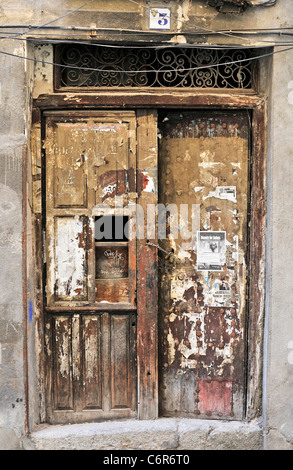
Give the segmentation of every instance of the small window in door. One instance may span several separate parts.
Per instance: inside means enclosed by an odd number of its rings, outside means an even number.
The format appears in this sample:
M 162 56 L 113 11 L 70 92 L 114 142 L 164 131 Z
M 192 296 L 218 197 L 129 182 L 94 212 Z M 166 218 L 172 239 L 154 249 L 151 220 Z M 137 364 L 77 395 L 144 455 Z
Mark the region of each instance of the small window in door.
M 100 216 L 95 218 L 95 245 L 96 275 L 96 279 L 111 279 L 128 278 L 128 246 L 129 230 L 128 223 L 129 221 L 127 216 Z

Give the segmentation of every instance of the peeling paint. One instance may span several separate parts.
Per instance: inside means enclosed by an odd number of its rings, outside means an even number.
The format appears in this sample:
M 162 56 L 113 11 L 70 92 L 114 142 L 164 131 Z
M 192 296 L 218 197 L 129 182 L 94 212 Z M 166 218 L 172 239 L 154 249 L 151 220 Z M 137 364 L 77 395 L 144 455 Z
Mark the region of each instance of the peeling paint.
M 203 197 L 203 199 L 211 198 L 212 197 L 221 199 L 225 199 L 231 201 L 235 203 L 237 202 L 236 195 L 236 186 L 218 186 L 214 191 L 210 191 L 208 195 Z
M 161 307 L 165 313 L 162 327 L 166 333 L 165 340 L 168 353 L 168 363 L 164 361 L 164 374 L 166 381 L 162 380 L 162 384 L 169 390 L 168 394 L 164 392 L 166 410 L 177 402 L 176 408 L 180 408 L 180 395 L 170 377 L 182 371 L 200 382 L 210 380 L 212 385 L 206 384 L 203 388 L 207 392 L 198 392 L 199 407 L 195 409 L 194 401 L 189 401 L 187 388 L 183 387 L 187 396 L 183 406 L 191 412 L 204 411 L 217 418 L 217 409 L 228 416 L 233 416 L 237 408 L 241 416 L 241 400 L 231 384 L 236 380 L 244 380 L 243 371 L 243 358 L 240 353 L 244 336 L 244 320 L 246 283 L 244 253 L 246 246 L 248 151 L 245 116 L 226 116 L 221 119 L 198 117 L 189 113 L 177 113 L 172 129 L 173 116 L 169 113 L 160 129 L 161 137 L 160 142 L 162 157 L 166 163 L 161 168 L 162 179 L 160 190 L 164 203 L 193 203 L 200 204 L 200 230 L 225 233 L 225 257 L 223 261 L 222 271 L 199 271 L 196 261 L 198 254 L 192 250 L 182 250 L 180 241 L 170 237 L 164 247 L 166 252 L 173 250 L 173 263 L 170 262 L 161 278 L 165 302 L 169 295 L 169 302 Z M 208 408 L 218 393 L 224 394 L 218 404 L 214 403 L 214 409 Z M 230 401 L 226 397 L 233 397 L 233 406 Z M 236 153 L 238 157 L 238 162 L 234 162 Z M 218 387 L 218 380 L 224 380 Z M 231 168 L 238 169 L 236 174 Z M 232 130 L 237 128 L 237 134 Z M 198 244 L 193 246 L 198 250 Z
M 190 0 L 184 0 L 178 5 L 177 10 L 177 30 L 179 30 L 179 31 L 184 27 L 184 23 L 188 22 L 189 20 L 188 14 L 192 6 L 192 1 Z
M 55 275 L 54 292 L 59 296 L 76 296 L 83 285 L 84 273 L 84 266 L 85 254 L 84 249 L 79 247 L 79 239 L 73 235 L 83 232 L 83 224 L 81 220 L 73 218 L 63 218 L 57 220 L 56 229 L 55 265 Z

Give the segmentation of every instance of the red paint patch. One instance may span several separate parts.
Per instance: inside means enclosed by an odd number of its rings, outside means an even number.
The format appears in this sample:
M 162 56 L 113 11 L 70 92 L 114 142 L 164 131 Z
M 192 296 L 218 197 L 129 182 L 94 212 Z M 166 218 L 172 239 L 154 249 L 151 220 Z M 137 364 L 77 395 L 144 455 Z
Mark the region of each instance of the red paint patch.
M 232 410 L 231 404 L 232 400 L 232 384 L 230 381 L 226 381 L 220 382 L 215 380 L 210 382 L 206 380 L 201 379 L 199 382 L 199 409 L 201 413 L 212 414 L 216 414 L 229 415 Z
M 148 176 L 146 175 L 142 172 L 141 171 L 142 180 L 141 182 L 142 186 L 142 190 L 145 190 L 148 184 L 149 180 Z

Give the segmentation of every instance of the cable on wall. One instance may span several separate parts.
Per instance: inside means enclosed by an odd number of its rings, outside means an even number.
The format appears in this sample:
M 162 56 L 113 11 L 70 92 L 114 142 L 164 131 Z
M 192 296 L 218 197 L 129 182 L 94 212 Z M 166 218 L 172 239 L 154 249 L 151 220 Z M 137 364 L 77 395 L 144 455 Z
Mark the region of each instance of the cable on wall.
M 112 73 L 154 73 L 152 72 L 160 73 L 165 73 L 174 71 L 172 70 L 120 70 L 102 69 L 87 67 L 70 66 L 53 62 L 37 59 L 3 51 L 0 50 L 0 54 L 14 57 L 33 62 L 65 68 L 89 71 L 102 72 L 106 71 Z M 293 46 L 280 50 L 273 51 L 268 53 L 244 59 L 209 65 L 199 66 L 197 67 L 183 68 L 179 70 L 183 71 L 193 71 L 203 69 L 212 68 L 246 62 L 272 56 L 276 54 L 286 52 L 293 49 Z

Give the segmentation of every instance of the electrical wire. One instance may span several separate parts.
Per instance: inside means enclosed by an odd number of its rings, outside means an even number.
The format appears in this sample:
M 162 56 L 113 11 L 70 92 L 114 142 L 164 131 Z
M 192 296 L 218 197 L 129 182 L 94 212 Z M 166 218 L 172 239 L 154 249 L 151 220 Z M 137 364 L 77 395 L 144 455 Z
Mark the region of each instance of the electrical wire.
M 173 43 L 155 44 L 131 44 L 129 45 L 113 43 L 113 44 L 89 41 L 62 39 L 40 39 L 30 38 L 26 38 L 26 42 L 27 41 L 33 42 L 38 45 L 41 44 L 58 44 L 83 45 L 100 47 L 118 49 L 144 49 L 142 48 L 161 50 L 159 49 L 182 48 L 214 49 L 239 49 L 240 46 L 243 49 L 258 49 L 262 47 L 259 45 L 248 45 L 218 44 L 210 45 L 212 44 L 192 43 Z M 288 42 L 277 44 L 274 41 L 272 45 L 276 47 L 290 46 L 293 45 L 293 42 Z M 23 41 L 23 38 L 14 38 L 17 40 Z
M 150 44 L 145 45 L 148 48 L 152 48 L 159 49 L 171 47 L 202 47 L 211 48 L 215 47 L 220 48 L 220 47 L 231 48 L 260 48 L 262 43 L 266 46 L 271 45 L 271 46 L 280 47 L 293 45 L 292 41 L 263 40 L 256 37 L 256 41 L 248 45 L 238 44 L 231 44 L 219 43 L 212 46 L 208 44 L 172 43 L 156 45 Z M 60 38 L 56 39 L 40 38 L 40 35 L 36 36 L 34 33 L 34 36 L 24 38 L 8 36 L 0 36 L 0 39 L 10 39 L 23 41 L 24 40 L 34 42 L 38 41 L 38 43 L 68 43 L 89 45 L 113 48 L 143 48 L 145 44 L 136 45 L 110 44 L 106 42 L 102 43 L 93 42 L 94 38 L 91 40 L 87 40 L 65 39 Z M 201 32 L 188 32 L 184 35 L 193 36 L 209 36 L 218 35 L 222 33 L 221 31 L 214 31 L 209 33 Z M 227 36 L 231 38 L 241 39 L 241 37 L 236 35 L 227 34 Z M 149 31 L 135 31 L 138 33 L 149 33 Z M 281 35 L 278 31 L 270 33 Z M 293 33 L 285 33 L 286 35 L 293 36 Z M 113 32 L 116 30 L 106 30 L 109 32 Z M 75 30 L 78 28 L 72 28 Z M 130 30 L 124 30 L 128 32 Z
M 250 41 L 250 38 L 243 37 L 238 35 L 237 36 L 231 32 L 216 31 L 212 30 L 209 29 L 195 23 L 195 27 L 201 28 L 203 33 L 205 32 L 211 34 L 213 34 L 222 35 L 226 37 L 240 39 L 246 41 Z M 128 1 L 148 10 L 149 12 L 153 11 L 157 11 L 155 7 L 150 8 L 141 4 L 134 0 L 128 0 Z M 185 23 L 186 22 L 185 18 L 184 20 L 176 19 L 177 22 Z M 260 41 L 263 43 L 275 43 L 272 41 Z M 168 19 L 171 19 L 171 16 L 165 15 Z M 287 45 L 287 42 L 286 44 L 283 45 Z M 177 34 L 179 33 L 178 31 Z
M 263 43 L 266 47 L 270 46 L 279 47 L 289 46 L 293 45 L 293 41 L 286 41 L 278 42 L 271 40 L 263 40 L 257 39 L 254 43 L 246 45 L 240 44 L 232 44 L 220 43 L 212 45 L 210 44 L 185 43 L 175 42 L 162 44 L 158 45 L 150 44 L 144 44 L 144 43 L 137 45 L 138 44 L 131 45 L 102 43 L 98 42 L 88 41 L 57 39 L 38 39 L 39 44 L 43 42 L 50 44 L 50 43 L 56 43 L 79 44 L 119 49 L 128 48 L 144 48 L 142 47 L 157 49 L 161 49 L 174 47 L 185 48 L 193 47 L 197 48 L 207 48 L 211 49 L 216 48 L 246 48 L 250 49 L 255 48 L 260 48 Z M 37 42 L 35 38 L 26 38 L 25 40 Z M 234 38 L 238 38 L 237 36 L 233 36 Z
M 147 70 L 125 70 L 107 69 L 103 69 L 87 67 L 83 67 L 60 64 L 39 59 L 37 59 L 3 51 L 0 50 L 0 54 L 4 54 L 5 55 L 23 59 L 24 60 L 32 61 L 36 63 L 40 63 L 53 66 L 83 71 L 82 70 L 89 72 L 89 71 L 113 73 L 153 73 L 165 73 L 171 72 L 175 71 L 171 69 L 170 70 L 166 69 L 155 70 L 151 69 Z M 249 58 L 232 61 L 227 62 L 201 66 L 185 68 L 180 68 L 180 72 L 184 72 L 193 71 L 210 68 L 215 68 L 215 67 L 232 65 L 234 64 L 248 62 L 271 56 L 279 53 L 286 52 L 293 49 L 293 46 L 280 50 L 274 51 L 268 53 L 255 56 Z
M 245 28 L 241 29 L 237 28 L 238 29 L 220 30 L 216 30 L 213 32 L 230 32 L 234 33 L 241 32 L 254 32 L 275 31 L 284 31 L 293 30 L 293 25 L 292 27 L 288 26 L 289 27 L 283 27 L 261 28 Z M 38 28 L 43 27 L 43 25 L 39 26 L 35 26 L 24 24 L 1 24 L 0 28 L 8 29 L 21 28 L 27 28 L 25 29 L 34 28 Z M 96 28 L 86 27 L 85 27 L 81 29 L 84 29 L 91 30 Z M 70 27 L 66 26 L 55 26 L 58 28 L 62 27 L 67 29 Z M 67 15 L 71 14 L 71 12 L 69 12 L 65 15 Z M 98 28 L 101 29 L 108 29 L 106 28 Z M 80 8 L 85 5 L 83 5 L 78 8 Z M 57 19 L 56 19 L 52 21 L 57 21 Z M 132 31 L 134 30 L 130 30 L 128 31 Z M 112 28 L 107 28 L 110 29 Z
M 200 28 L 203 31 L 197 31 L 192 34 L 197 34 L 222 35 L 226 37 L 244 40 L 245 41 L 251 41 L 251 39 L 243 36 L 239 36 L 239 32 L 233 31 L 214 30 L 206 28 L 200 25 L 196 24 L 196 27 Z M 68 16 L 81 9 L 85 6 L 93 2 L 95 0 L 90 0 L 79 7 L 64 14 L 55 19 L 41 25 L 33 27 L 29 26 L 17 26 L 27 28 L 30 32 L 42 29 L 51 24 L 67 16 Z M 142 8 L 151 12 L 152 10 L 156 11 L 155 7 L 150 8 L 146 6 L 141 4 L 134 0 L 127 0 L 130 2 L 137 5 Z M 0 36 L 0 39 L 14 39 L 18 36 L 22 36 L 28 33 L 25 32 L 21 33 L 16 33 L 12 36 Z M 149 33 L 153 34 L 153 31 L 148 31 L 132 30 L 126 29 L 122 31 L 128 32 L 143 33 Z M 180 33 L 180 31 L 164 31 L 164 34 L 174 35 Z M 258 40 L 258 42 L 269 44 L 276 44 L 276 42 L 274 41 Z M 292 44 L 288 42 L 279 43 L 280 47 L 281 46 Z M 183 23 L 187 20 L 181 20 L 178 18 L 175 21 Z M 73 30 L 77 30 L 80 28 L 72 27 Z M 169 19 L 172 17 L 165 15 Z M 191 34 L 191 32 L 188 32 L 184 34 Z M 281 28 L 284 29 L 293 29 L 291 28 Z M 240 34 L 244 33 L 242 31 Z M 159 32 L 162 34 L 162 31 Z M 248 45 L 252 46 L 253 44 Z
M 268 32 L 278 34 L 287 34 L 283 31 L 293 31 L 293 27 L 264 28 L 258 28 L 226 30 L 209 30 L 216 34 L 225 33 L 250 33 L 248 34 L 257 33 L 263 33 Z M 58 26 L 58 25 L 53 28 L 64 30 L 75 30 L 92 31 L 96 30 L 105 31 L 117 31 L 117 29 L 109 28 L 92 28 L 86 27 L 64 26 Z M 1 25 L 0 28 L 5 29 L 25 28 L 31 30 L 44 28 L 45 29 L 48 27 L 41 25 L 42 26 L 23 25 L 13 25 Z M 140 32 L 153 34 L 157 31 L 151 30 L 143 30 L 123 29 L 119 29 L 118 32 Z M 204 34 L 204 30 L 199 32 L 187 31 L 183 34 Z M 159 35 L 163 32 L 169 34 L 173 34 L 177 31 L 159 31 Z M 286 33 L 292 35 L 293 33 Z M 57 22 L 57 19 L 53 20 Z M 51 27 L 47 29 L 52 29 Z M 24 32 L 20 34 L 25 34 Z
M 163 31 L 163 34 L 167 35 L 181 34 L 210 35 L 222 35 L 226 37 L 247 41 L 251 41 L 251 38 L 244 37 L 238 35 L 244 33 L 244 31 L 234 31 L 214 30 L 206 28 L 200 25 L 194 25 L 203 31 L 190 32 L 170 31 Z M 30 27 L 32 26 L 16 26 L 20 27 L 28 28 L 30 33 L 47 27 L 51 24 L 57 21 L 78 11 L 95 0 L 90 0 L 77 8 L 60 16 L 55 19 L 38 26 Z M 258 39 L 258 44 L 270 44 L 282 47 L 292 45 L 293 43 L 288 41 L 278 42 L 278 44 L 274 41 L 262 40 Z M 29 32 L 22 32 L 23 33 L 15 33 L 9 36 L 0 36 L 0 39 L 20 39 L 19 36 L 23 36 Z M 139 6 L 150 12 L 157 9 L 154 7 L 150 8 L 150 7 L 143 5 L 134 0 L 127 0 L 130 2 Z M 147 33 L 154 35 L 154 31 L 149 31 L 131 30 L 125 29 L 124 32 Z M 293 28 L 274 28 L 278 31 L 283 30 L 293 29 Z M 116 45 L 104 44 L 104 47 L 118 47 Z M 241 47 L 255 47 L 254 44 L 250 44 L 246 46 L 241 45 Z M 158 48 L 167 47 L 169 46 L 147 46 L 149 47 Z M 187 21 L 178 19 L 175 21 L 183 23 Z M 57 29 L 66 29 L 68 28 L 54 26 Z M 76 27 L 71 27 L 72 30 L 80 30 Z M 24 38 L 27 40 L 34 40 L 34 38 Z M 264 31 L 272 32 L 271 28 Z M 262 31 L 258 29 L 253 31 Z M 136 48 L 141 46 L 132 46 Z M 166 15 L 169 19 L 170 16 Z M 247 30 L 251 33 L 251 30 Z M 161 30 L 159 34 L 162 34 Z
M 245 41 L 250 41 L 250 38 L 240 37 L 241 36 L 236 36 L 228 32 L 227 33 L 223 32 L 218 32 L 216 33 L 226 37 L 233 38 L 241 39 Z M 150 8 L 141 4 L 134 0 L 128 0 L 128 1 L 137 5 L 147 10 L 148 10 L 150 14 L 152 11 L 156 11 L 156 7 L 152 7 Z M 209 29 L 195 23 L 196 28 L 201 28 L 203 32 L 206 32 L 211 34 L 215 34 L 215 31 Z M 186 19 L 179 20 L 181 19 L 177 18 L 176 21 L 181 23 L 182 24 L 186 22 Z M 167 18 L 171 21 L 171 16 L 167 15 L 163 16 Z M 177 31 L 177 34 L 181 33 Z
M 66 13 L 60 16 L 55 19 L 38 26 L 31 28 L 30 26 L 26 26 L 30 31 L 31 32 L 32 31 L 41 29 L 53 23 L 70 15 L 78 11 L 84 7 L 96 0 L 88 0 L 88 1 L 77 8 Z M 23 35 L 27 33 L 25 32 L 21 33 L 16 33 L 12 36 L 8 37 L 3 37 L 6 39 L 15 39 L 15 37 L 18 37 Z M 0 38 L 4 38 L 2 37 L 0 36 Z

